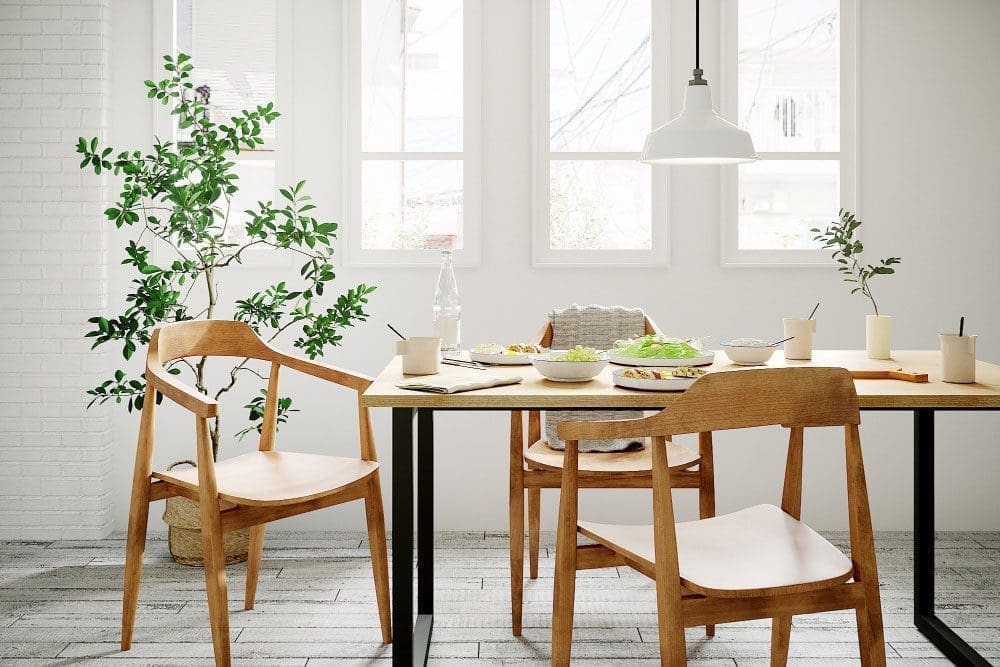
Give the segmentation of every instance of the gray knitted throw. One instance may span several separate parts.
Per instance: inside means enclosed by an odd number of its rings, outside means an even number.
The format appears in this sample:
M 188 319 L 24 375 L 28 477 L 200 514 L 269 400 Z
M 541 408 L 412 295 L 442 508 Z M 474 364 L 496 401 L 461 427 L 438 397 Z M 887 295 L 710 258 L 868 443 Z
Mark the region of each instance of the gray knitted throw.
M 567 349 L 579 345 L 601 349 L 610 349 L 616 340 L 644 335 L 645 329 L 645 315 L 641 309 L 616 306 L 608 307 L 593 305 L 581 307 L 575 304 L 571 307 L 552 310 L 549 316 L 553 330 L 551 349 Z M 590 420 L 619 420 L 640 418 L 645 414 L 641 411 L 621 410 L 586 410 L 582 411 L 548 411 L 545 416 L 545 434 L 550 447 L 562 451 L 566 444 L 556 436 L 556 424 L 561 421 Z M 606 439 L 579 441 L 579 452 L 603 452 L 622 451 L 641 447 L 642 443 L 633 440 Z

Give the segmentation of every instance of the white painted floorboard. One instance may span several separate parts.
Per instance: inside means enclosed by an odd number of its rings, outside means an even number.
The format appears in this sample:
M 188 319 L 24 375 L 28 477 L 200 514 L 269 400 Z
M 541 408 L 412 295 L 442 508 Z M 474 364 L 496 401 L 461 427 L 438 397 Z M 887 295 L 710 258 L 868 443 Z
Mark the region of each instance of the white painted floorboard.
M 163 540 L 149 541 L 134 646 L 127 654 L 118 651 L 124 539 L 121 535 L 101 541 L 0 542 L 0 662 L 19 665 L 174 664 L 211 664 L 212 653 L 201 570 L 172 563 Z M 234 663 L 241 664 L 317 666 L 387 664 L 392 650 L 381 645 L 366 541 L 362 533 L 273 533 L 268 535 L 255 611 L 242 611 L 245 566 L 237 565 L 228 569 Z M 436 613 L 431 665 L 548 665 L 552 577 L 552 535 L 544 535 L 539 580 L 525 582 L 524 637 L 510 635 L 507 536 L 503 533 L 439 533 L 436 542 Z M 625 567 L 578 573 L 574 662 L 586 665 L 647 665 L 659 664 L 653 583 Z M 992 662 L 1000 663 L 1000 533 L 941 533 L 938 540 L 938 613 Z M 881 532 L 877 537 L 888 655 L 891 664 L 929 666 L 950 664 L 912 625 L 912 558 L 909 534 Z M 796 617 L 791 644 L 791 664 L 820 667 L 859 663 L 853 612 Z M 753 667 L 768 665 L 770 632 L 767 621 L 719 626 L 715 639 L 706 639 L 700 629 L 689 629 L 688 648 L 691 665 Z M 831 534 L 834 542 L 845 548 L 845 534 Z

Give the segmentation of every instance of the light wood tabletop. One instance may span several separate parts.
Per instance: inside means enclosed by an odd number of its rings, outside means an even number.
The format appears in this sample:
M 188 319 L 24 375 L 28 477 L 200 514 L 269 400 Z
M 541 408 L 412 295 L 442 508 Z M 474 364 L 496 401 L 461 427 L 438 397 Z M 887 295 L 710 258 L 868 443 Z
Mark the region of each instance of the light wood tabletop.
M 446 395 L 397 388 L 396 384 L 414 376 L 403 376 L 399 360 L 396 356 L 363 394 L 363 405 L 376 407 L 455 409 L 636 408 L 654 409 L 668 406 L 682 392 L 650 392 L 620 388 L 612 384 L 612 370 L 621 367 L 611 364 L 593 380 L 580 383 L 554 382 L 543 377 L 531 366 L 500 366 L 479 370 L 443 365 L 440 374 L 447 376 L 517 375 L 523 379 L 519 384 Z M 765 367 L 806 366 L 836 366 L 854 371 L 871 370 L 902 370 L 929 374 L 929 383 L 915 383 L 898 380 L 855 380 L 862 408 L 1000 408 L 1000 365 L 977 361 L 976 372 L 977 382 L 972 384 L 944 383 L 940 378 L 940 352 L 936 350 L 894 351 L 892 361 L 869 360 L 863 350 L 816 350 L 812 361 L 786 361 L 778 350 Z M 713 365 L 701 367 L 709 371 L 748 370 L 752 368 L 733 365 L 720 350 Z

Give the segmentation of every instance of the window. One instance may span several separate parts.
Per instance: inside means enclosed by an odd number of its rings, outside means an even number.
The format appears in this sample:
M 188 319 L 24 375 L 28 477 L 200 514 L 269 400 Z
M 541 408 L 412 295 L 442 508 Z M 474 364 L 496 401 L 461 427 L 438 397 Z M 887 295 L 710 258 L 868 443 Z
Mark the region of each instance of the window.
M 855 48 L 856 0 L 725 0 L 723 15 L 723 114 L 751 133 L 760 161 L 736 167 L 724 167 L 722 256 L 724 265 L 794 265 L 827 264 L 830 260 L 814 240 L 810 228 L 822 227 L 836 219 L 839 208 L 856 209 Z
M 262 200 L 274 200 L 278 186 L 292 181 L 286 174 L 288 159 L 279 159 L 278 145 L 288 144 L 282 130 L 290 125 L 291 110 L 281 103 L 291 97 L 278 85 L 279 55 L 282 51 L 277 44 L 278 27 L 286 24 L 287 2 L 279 12 L 278 0 L 257 0 L 247 3 L 237 0 L 178 0 L 156 4 L 156 65 L 160 67 L 163 54 L 183 52 L 192 56 L 194 84 L 208 86 L 214 122 L 224 122 L 242 110 L 272 101 L 283 116 L 277 123 L 263 128 L 264 144 L 252 150 L 243 150 L 233 158 L 240 188 L 229 207 L 233 211 L 244 211 Z M 157 135 L 183 142 L 186 138 L 176 127 L 174 118 L 162 108 L 157 108 Z M 227 234 L 233 242 L 241 242 L 245 237 L 245 229 L 239 225 L 227 226 Z M 261 251 L 254 261 L 266 263 L 271 254 Z M 232 16 L 240 16 L 239 30 L 232 29 Z
M 344 27 L 345 99 L 346 255 L 351 264 L 438 264 L 438 249 L 454 249 L 457 264 L 476 264 L 480 254 L 480 41 L 480 0 L 347 0 Z
M 667 108 L 665 41 L 667 5 L 659 0 L 539 0 L 533 3 L 533 236 L 533 256 L 535 264 L 665 264 L 667 256 L 666 171 L 637 162 L 648 131 L 666 120 L 660 113 Z

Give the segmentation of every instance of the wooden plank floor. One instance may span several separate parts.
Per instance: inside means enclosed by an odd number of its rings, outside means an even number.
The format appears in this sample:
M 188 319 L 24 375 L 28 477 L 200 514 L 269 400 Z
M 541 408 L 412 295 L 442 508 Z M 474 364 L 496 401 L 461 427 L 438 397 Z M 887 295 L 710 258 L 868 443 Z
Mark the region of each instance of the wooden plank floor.
M 117 537 L 91 542 L 0 542 L 0 661 L 9 664 L 210 664 L 211 648 L 201 570 L 172 563 L 163 540 L 149 543 L 134 647 L 128 654 L 119 652 L 120 596 L 124 541 Z M 366 542 L 362 533 L 274 533 L 268 535 L 256 610 L 241 612 L 245 568 L 239 565 L 229 568 L 231 623 L 235 663 L 270 665 L 355 665 L 388 663 L 391 648 L 381 647 Z M 439 533 L 436 544 L 436 616 L 431 663 L 439 665 L 490 664 L 547 664 L 553 563 L 552 535 L 544 536 L 539 580 L 525 582 L 524 638 L 514 639 L 509 630 L 508 566 L 505 533 Z M 625 568 L 581 572 L 578 584 L 574 656 L 580 664 L 658 665 L 654 590 L 650 581 Z M 1000 533 L 942 533 L 938 540 L 938 602 L 940 614 L 992 661 L 1000 664 Z M 934 665 L 950 663 L 913 628 L 911 608 L 912 565 L 909 535 L 883 532 L 877 538 L 889 662 L 898 665 Z M 792 664 L 822 666 L 858 663 L 853 612 L 796 617 L 791 646 Z M 765 621 L 720 626 L 716 637 L 708 641 L 697 628 L 688 632 L 690 664 L 735 667 L 767 665 L 770 630 Z M 843 547 L 846 535 L 833 533 L 833 540 Z

